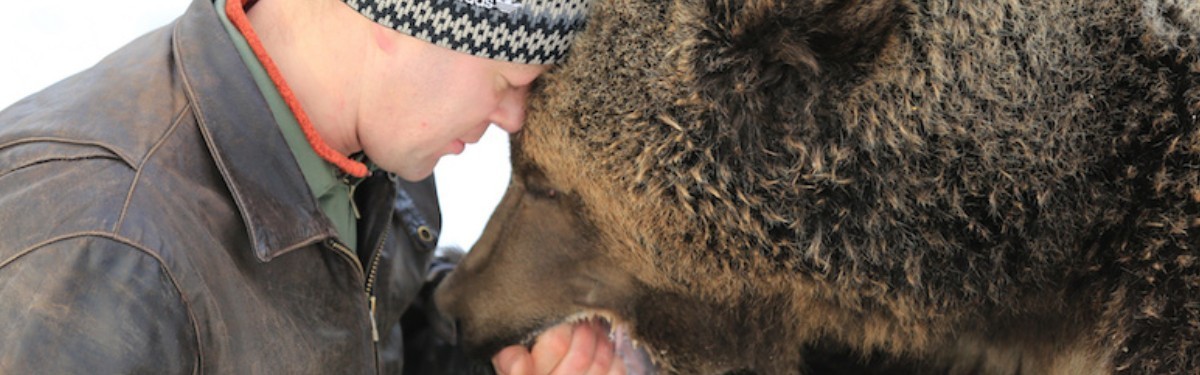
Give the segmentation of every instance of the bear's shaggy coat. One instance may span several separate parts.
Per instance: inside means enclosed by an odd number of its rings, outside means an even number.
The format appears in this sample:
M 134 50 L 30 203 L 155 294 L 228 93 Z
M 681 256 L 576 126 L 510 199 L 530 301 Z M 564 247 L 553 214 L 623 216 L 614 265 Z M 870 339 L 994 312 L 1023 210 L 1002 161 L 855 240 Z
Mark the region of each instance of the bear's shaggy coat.
M 1200 371 L 1200 40 L 1200 1 L 1176 0 L 598 0 L 566 63 L 546 77 L 533 95 L 526 129 L 514 139 L 514 193 L 560 200 L 579 225 L 538 235 L 542 242 L 573 229 L 630 276 L 642 300 L 713 306 L 712 326 L 693 326 L 695 316 L 654 316 L 653 304 L 596 307 L 628 321 L 664 368 L 680 372 L 745 370 L 787 374 L 804 369 L 802 348 L 824 345 L 906 359 L 943 371 L 966 373 L 1080 373 L 1193 374 Z M 457 296 L 439 300 L 471 330 L 481 309 L 503 309 L 528 301 L 489 295 L 489 308 Z M 512 201 L 502 206 L 480 246 L 493 253 L 511 250 L 501 230 L 513 230 Z M 565 315 L 489 321 L 528 331 Z M 720 348 L 724 341 L 694 342 L 707 329 L 750 348 Z M 471 278 L 473 250 L 459 279 Z M 577 248 L 539 248 L 544 252 L 585 251 Z

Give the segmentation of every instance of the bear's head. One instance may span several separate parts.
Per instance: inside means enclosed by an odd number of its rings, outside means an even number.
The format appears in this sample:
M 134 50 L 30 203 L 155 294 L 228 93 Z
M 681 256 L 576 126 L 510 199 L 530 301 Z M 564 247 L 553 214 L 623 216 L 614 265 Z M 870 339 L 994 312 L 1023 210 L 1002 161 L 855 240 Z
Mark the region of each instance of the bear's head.
M 576 39 L 570 59 L 543 79 L 532 95 L 526 126 L 512 141 L 513 179 L 480 241 L 437 293 L 439 305 L 459 319 L 466 343 L 485 356 L 504 346 L 528 340 L 541 330 L 572 319 L 602 318 L 613 325 L 622 352 L 633 342 L 660 368 L 683 373 L 717 373 L 765 363 L 793 372 L 799 361 L 795 347 L 772 347 L 770 337 L 790 333 L 795 318 L 790 302 L 813 290 L 797 287 L 791 270 L 799 261 L 771 242 L 789 229 L 761 186 L 793 173 L 765 160 L 775 158 L 791 132 L 831 132 L 816 127 L 813 106 L 870 71 L 901 21 L 903 11 L 895 0 L 824 1 L 728 0 L 639 1 L 615 0 L 594 2 L 588 28 Z M 836 163 L 808 171 L 826 190 L 839 184 Z M 835 148 L 806 150 L 812 165 L 845 157 Z M 813 304 L 805 309 L 819 315 L 822 305 Z
M 1096 373 L 1116 362 L 1153 370 L 1156 362 L 1184 368 L 1200 315 L 1195 298 L 1200 265 L 1195 256 L 1200 207 L 1200 62 L 1200 2 L 1179 0 L 929 1 L 881 0 L 597 0 L 568 60 L 538 83 L 530 97 L 528 121 L 512 142 L 513 180 L 480 241 L 436 293 L 439 307 L 459 320 L 463 340 L 482 357 L 564 321 L 597 318 L 609 322 L 627 360 L 647 359 L 662 371 L 694 374 L 735 372 L 792 373 L 821 364 L 812 358 L 895 359 L 927 366 L 1018 368 L 1030 373 Z

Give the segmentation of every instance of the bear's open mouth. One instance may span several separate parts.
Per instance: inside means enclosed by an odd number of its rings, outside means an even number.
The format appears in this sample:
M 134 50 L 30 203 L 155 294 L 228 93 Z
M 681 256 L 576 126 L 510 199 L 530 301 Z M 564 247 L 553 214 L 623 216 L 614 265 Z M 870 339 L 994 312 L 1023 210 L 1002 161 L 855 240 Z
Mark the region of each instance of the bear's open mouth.
M 588 311 L 575 314 L 563 320 L 557 324 L 553 324 L 540 330 L 532 332 L 523 339 L 521 343 L 527 347 L 531 347 L 537 336 L 552 326 L 560 324 L 579 324 L 589 322 L 594 322 L 607 330 L 609 338 L 615 345 L 615 353 L 625 365 L 626 373 L 630 375 L 650 375 L 658 373 L 658 362 L 652 355 L 652 351 L 635 337 L 630 324 L 608 313 L 593 311 Z

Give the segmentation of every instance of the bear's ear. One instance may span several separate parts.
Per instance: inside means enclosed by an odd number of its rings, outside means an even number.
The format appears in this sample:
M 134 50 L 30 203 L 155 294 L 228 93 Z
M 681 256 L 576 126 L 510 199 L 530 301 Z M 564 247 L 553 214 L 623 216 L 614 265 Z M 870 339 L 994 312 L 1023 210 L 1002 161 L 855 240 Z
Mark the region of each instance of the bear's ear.
M 829 94 L 860 83 L 900 29 L 906 12 L 901 0 L 681 0 L 677 5 L 676 21 L 684 43 L 677 49 L 679 70 L 697 94 L 694 98 L 710 110 L 708 127 L 721 139 L 727 140 L 732 154 L 761 149 L 773 139 L 779 139 L 799 123 L 812 123 L 810 108 Z
M 693 26 L 697 27 L 692 52 L 694 68 L 700 76 L 730 74 L 745 85 L 747 79 L 766 79 L 778 69 L 791 69 L 806 75 L 836 76 L 861 73 L 875 58 L 891 37 L 901 20 L 903 11 L 899 0 L 697 0 L 691 4 L 696 11 Z

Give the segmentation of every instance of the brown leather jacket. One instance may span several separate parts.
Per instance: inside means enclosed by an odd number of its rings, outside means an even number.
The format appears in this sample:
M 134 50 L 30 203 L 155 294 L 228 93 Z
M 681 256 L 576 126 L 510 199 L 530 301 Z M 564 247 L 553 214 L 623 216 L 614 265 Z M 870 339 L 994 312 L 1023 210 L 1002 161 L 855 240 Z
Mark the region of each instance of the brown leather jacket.
M 401 315 L 417 302 L 441 222 L 432 180 L 409 185 L 386 173 L 377 173 L 360 184 L 355 197 L 362 212 L 357 254 L 340 244 L 333 225 L 323 216 L 261 95 L 218 19 L 209 0 L 196 0 L 180 19 L 129 44 L 91 68 L 0 111 L 0 374 L 124 374 L 237 373 L 332 374 L 399 373 L 405 358 Z

